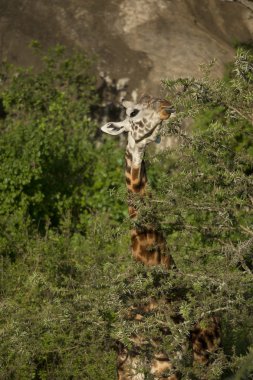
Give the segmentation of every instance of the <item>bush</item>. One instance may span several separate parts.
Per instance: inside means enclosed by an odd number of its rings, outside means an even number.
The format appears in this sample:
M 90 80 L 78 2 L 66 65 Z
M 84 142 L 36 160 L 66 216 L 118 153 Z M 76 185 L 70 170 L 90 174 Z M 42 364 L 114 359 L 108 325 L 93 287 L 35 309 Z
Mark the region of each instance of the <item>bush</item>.
M 155 184 L 150 204 L 143 205 L 139 213 L 140 220 L 157 215 L 166 234 L 170 250 L 178 270 L 167 272 L 158 267 L 148 268 L 132 261 L 129 251 L 129 227 L 125 215 L 122 167 L 124 154 L 113 139 L 97 139 L 96 126 L 89 118 L 89 109 L 96 100 L 94 94 L 94 83 L 91 79 L 89 59 L 79 54 L 67 57 L 61 47 L 49 53 L 40 71 L 18 69 L 4 64 L 1 72 L 2 84 L 1 95 L 3 107 L 0 111 L 1 175 L 1 233 L 0 246 L 2 270 L 1 283 L 1 319 L 0 378 L 5 379 L 89 379 L 113 380 L 116 376 L 114 349 L 118 340 L 131 348 L 133 333 L 145 337 L 147 344 L 141 347 L 141 352 L 146 358 L 152 356 L 151 340 L 161 337 L 161 345 L 182 375 L 182 380 L 247 379 L 252 378 L 253 247 L 252 208 L 253 150 L 252 114 L 253 57 L 242 50 L 238 52 L 231 74 L 224 80 L 211 80 L 209 76 L 210 67 L 206 66 L 202 80 L 186 78 L 165 82 L 165 87 L 177 110 L 177 118 L 170 120 L 163 130 L 163 134 L 175 134 L 178 138 L 178 146 L 154 156 L 151 150 L 147 159 L 151 165 L 151 182 Z M 200 320 L 204 327 L 211 315 L 220 316 L 222 324 L 222 348 L 212 355 L 208 368 L 192 363 L 190 349 L 186 344 L 192 327 Z M 161 300 L 158 308 L 148 314 L 142 323 L 129 318 L 129 310 L 150 301 L 151 297 Z M 182 128 L 182 122 L 186 117 L 191 118 L 192 124 L 190 134 Z
M 85 228 L 92 214 L 101 211 L 112 209 L 111 216 L 117 220 L 122 220 L 123 214 L 120 200 L 116 201 L 109 195 L 109 189 L 118 188 L 121 178 L 117 164 L 119 159 L 118 151 L 115 144 L 111 141 L 99 146 L 95 137 L 97 133 L 97 127 L 89 116 L 90 108 L 96 101 L 94 89 L 94 78 L 91 74 L 91 62 L 84 54 L 76 53 L 68 57 L 63 48 L 59 46 L 49 52 L 47 56 L 42 59 L 42 67 L 39 72 L 32 69 L 17 68 L 7 64 L 3 65 L 0 74 L 2 87 L 0 94 L 4 110 L 0 123 L 0 143 L 1 147 L 0 160 L 0 186 L 1 215 L 8 218 L 12 214 L 17 212 L 30 220 L 42 230 L 48 222 L 54 226 L 59 226 L 64 215 L 71 212 L 73 228 Z M 103 165 L 107 164 L 107 173 Z
M 21 238 L 22 250 L 22 256 L 17 257 L 14 263 L 6 258 L 3 262 L 3 271 L 1 279 L 1 303 L 0 322 L 1 326 L 0 371 L 0 379 L 8 379 L 89 379 L 112 380 L 115 376 L 115 353 L 113 349 L 114 344 L 110 335 L 112 319 L 106 305 L 110 297 L 110 275 L 115 275 L 117 268 L 111 264 L 110 274 L 108 267 L 122 248 L 114 239 L 109 237 L 112 226 L 103 226 L 103 232 L 101 236 L 101 224 L 97 221 L 90 227 L 88 239 L 79 234 L 71 235 L 65 226 L 65 232 L 60 234 L 48 229 L 44 237 L 34 234 Z
M 226 378 L 226 374 L 235 372 L 237 367 L 242 372 L 247 373 L 246 366 L 249 361 L 244 360 L 252 350 L 253 344 L 252 326 L 253 264 L 253 231 L 252 227 L 253 213 L 253 132 L 252 128 L 253 80 L 253 56 L 239 48 L 229 80 L 212 80 L 209 75 L 211 67 L 204 67 L 204 75 L 202 80 L 190 79 L 181 79 L 165 82 L 169 98 L 172 97 L 179 112 L 176 121 L 171 120 L 164 132 L 177 134 L 180 143 L 178 149 L 161 154 L 159 171 L 164 173 L 157 186 L 157 197 L 154 201 L 162 219 L 164 228 L 167 232 L 170 249 L 179 270 L 177 275 L 189 290 L 184 301 L 180 307 L 185 320 L 184 324 L 191 326 L 200 319 L 213 314 L 221 317 L 223 334 L 221 351 L 215 355 L 207 374 L 205 369 L 192 370 L 198 378 L 217 379 Z M 181 129 L 181 121 L 187 117 L 193 119 L 190 135 Z M 184 367 L 185 379 L 189 376 Z M 241 380 L 245 377 L 237 375 Z
M 129 266 L 128 271 L 120 274 L 116 281 L 112 281 L 111 287 L 112 299 L 117 300 L 120 306 L 113 325 L 112 336 L 131 348 L 133 335 L 145 337 L 146 344 L 141 345 L 140 353 L 146 358 L 151 358 L 153 349 L 151 342 L 160 338 L 161 343 L 159 349 L 163 348 L 174 365 L 182 373 L 182 379 L 214 380 L 231 378 L 238 379 L 248 379 L 253 375 L 251 362 L 253 345 L 253 326 L 252 322 L 253 302 L 253 230 L 252 226 L 253 214 L 253 133 L 252 126 L 253 82 L 252 78 L 253 58 L 249 53 L 239 50 L 229 80 L 211 80 L 209 74 L 211 67 L 204 67 L 204 75 L 201 80 L 182 78 L 175 81 L 166 81 L 165 86 L 178 111 L 176 119 L 171 119 L 163 130 L 163 134 L 175 134 L 178 138 L 178 146 L 153 156 L 151 151 L 148 158 L 152 168 L 152 174 L 155 187 L 149 204 L 141 205 L 138 216 L 140 225 L 157 215 L 167 236 L 170 251 L 176 263 L 177 270 L 167 273 L 160 268 L 144 268 L 140 265 Z M 211 355 L 208 367 L 192 363 L 191 348 L 186 346 L 191 330 L 199 320 L 202 326 L 207 326 L 210 316 L 217 316 L 221 319 L 222 342 L 221 348 Z M 160 305 L 146 316 L 142 323 L 129 318 L 129 310 L 134 306 L 139 307 L 148 303 L 151 299 L 160 300 Z M 190 117 L 192 121 L 190 133 L 182 129 L 182 121 Z M 153 376 L 146 374 L 147 379 Z
M 109 139 L 100 144 L 97 124 L 90 119 L 90 107 L 96 103 L 92 62 L 84 54 L 76 53 L 68 55 L 62 47 L 56 47 L 43 57 L 40 70 L 17 68 L 4 62 L 0 72 L 1 84 L 0 97 L 1 101 L 0 118 L 0 209 L 1 297 L 1 318 L 0 379 L 92 379 L 111 380 L 115 375 L 115 355 L 110 334 L 110 322 L 103 311 L 104 298 L 108 299 L 110 282 L 103 272 L 105 264 L 123 254 L 115 240 L 115 236 L 122 236 L 121 225 L 126 213 L 121 196 L 116 197 L 115 193 L 123 182 L 122 155 L 115 142 Z M 108 286 L 103 285 L 106 277 Z

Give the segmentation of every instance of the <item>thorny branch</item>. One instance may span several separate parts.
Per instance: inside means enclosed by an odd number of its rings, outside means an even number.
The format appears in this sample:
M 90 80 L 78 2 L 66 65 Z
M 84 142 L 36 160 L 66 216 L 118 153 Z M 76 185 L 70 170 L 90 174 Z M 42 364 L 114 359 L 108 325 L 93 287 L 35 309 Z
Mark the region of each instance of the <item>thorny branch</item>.
M 234 107 L 229 105 L 228 108 L 235 112 L 243 118 L 248 121 L 252 124 L 253 124 L 253 118 L 249 118 L 249 117 L 245 115 L 240 111 Z
M 231 243 L 230 242 L 230 247 L 234 253 L 235 256 L 237 256 L 238 260 L 245 271 L 252 276 L 253 276 L 252 270 L 249 268 L 245 261 L 244 256 L 250 249 L 253 245 L 253 237 L 244 242 L 242 242 L 236 247 Z

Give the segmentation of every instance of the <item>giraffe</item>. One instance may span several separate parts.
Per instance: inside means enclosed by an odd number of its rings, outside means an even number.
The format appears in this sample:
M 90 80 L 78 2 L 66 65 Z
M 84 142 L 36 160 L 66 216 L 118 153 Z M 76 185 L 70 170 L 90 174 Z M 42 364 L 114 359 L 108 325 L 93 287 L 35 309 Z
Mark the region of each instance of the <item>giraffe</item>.
M 159 140 L 159 133 L 161 129 L 163 121 L 173 116 L 175 110 L 170 102 L 164 99 L 155 98 L 145 94 L 136 104 L 130 101 L 123 100 L 122 104 L 126 111 L 126 116 L 125 120 L 118 122 L 109 122 L 102 126 L 101 130 L 106 133 L 112 135 L 118 135 L 127 131 L 128 139 L 125 154 L 125 177 L 128 194 L 128 209 L 130 218 L 135 222 L 138 216 L 138 210 L 134 202 L 134 196 L 139 196 L 141 200 L 145 200 L 148 196 L 147 191 L 147 177 L 144 156 L 146 146 L 152 142 Z M 139 225 L 137 222 L 131 230 L 131 249 L 133 258 L 146 266 L 154 266 L 159 265 L 163 266 L 166 270 L 170 270 L 176 267 L 168 249 L 166 241 L 158 222 L 156 221 L 151 224 Z M 190 337 L 193 350 L 193 358 L 196 362 L 207 363 L 209 354 L 217 348 L 219 344 L 219 332 L 218 321 L 215 317 L 211 319 L 206 328 L 200 327 L 200 324 L 196 324 L 195 328 L 191 331 Z M 141 344 L 141 337 L 134 337 L 135 348 L 130 351 L 120 344 L 117 367 L 118 380 L 145 380 L 145 375 L 139 370 L 143 363 L 138 352 L 138 348 Z M 170 360 L 165 353 L 157 350 L 149 363 L 149 371 L 154 377 L 154 379 L 173 380 L 178 380 L 179 376 L 173 367 Z M 133 318 L 137 320 L 142 320 L 145 314 L 151 311 L 157 307 L 159 301 L 153 299 L 149 304 L 138 308 L 138 312 L 136 313 L 133 306 Z
M 127 118 L 121 122 L 106 123 L 101 130 L 112 135 L 117 135 L 125 131 L 128 132 L 128 142 L 125 155 L 125 175 L 126 183 L 129 195 L 137 194 L 143 197 L 146 195 L 146 191 L 147 179 L 145 163 L 143 159 L 145 148 L 148 144 L 157 139 L 161 127 L 162 121 L 168 118 L 174 111 L 171 105 L 167 100 L 153 99 L 147 95 L 142 97 L 140 102 L 136 105 L 128 101 L 123 101 L 122 104 L 126 108 Z M 168 251 L 165 239 L 159 226 L 143 226 L 131 229 L 131 244 L 132 254 L 135 259 L 146 265 L 162 265 L 168 269 L 173 265 L 173 261 Z M 135 219 L 137 216 L 137 211 L 130 196 L 129 196 L 128 207 L 130 218 Z

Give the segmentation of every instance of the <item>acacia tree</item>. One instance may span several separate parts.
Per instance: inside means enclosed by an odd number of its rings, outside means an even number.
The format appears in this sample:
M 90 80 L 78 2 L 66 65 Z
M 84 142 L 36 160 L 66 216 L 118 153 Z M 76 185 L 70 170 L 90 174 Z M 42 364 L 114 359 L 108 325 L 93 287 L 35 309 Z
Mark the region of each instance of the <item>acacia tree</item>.
M 110 139 L 100 147 L 94 144 L 94 130 L 90 122 L 88 110 L 93 101 L 92 86 L 86 71 L 82 72 L 83 60 L 51 57 L 46 63 L 46 70 L 39 74 L 27 71 L 3 73 L 1 94 L 4 108 L 0 110 L 1 144 L 1 230 L 0 248 L 3 271 L 1 275 L 1 320 L 0 377 L 4 379 L 113 379 L 115 375 L 115 356 L 113 350 L 117 341 L 131 347 L 133 335 L 145 337 L 138 354 L 152 358 L 152 342 L 158 341 L 182 376 L 183 380 L 248 379 L 252 376 L 253 348 L 253 284 L 253 186 L 253 133 L 252 129 L 253 79 L 253 59 L 252 54 L 239 50 L 230 73 L 224 80 L 210 80 L 212 65 L 203 68 L 203 79 L 187 78 L 164 82 L 165 87 L 177 110 L 177 118 L 169 121 L 162 133 L 177 136 L 177 148 L 166 150 L 157 155 L 150 151 L 148 156 L 152 193 L 151 201 L 144 203 L 135 199 L 143 225 L 157 215 L 167 236 L 168 245 L 178 270 L 167 272 L 158 267 L 148 268 L 133 262 L 128 247 L 128 226 L 122 222 L 122 199 L 126 194 L 117 191 L 118 184 L 122 182 L 119 165 L 122 153 Z M 212 314 L 221 317 L 222 347 L 210 356 L 209 368 L 192 363 L 191 347 L 186 346 L 192 328 L 199 320 L 204 325 Z M 128 317 L 130 308 L 150 302 L 151 297 L 161 300 L 158 307 L 147 315 L 141 322 Z M 29 216 L 34 221 L 51 219 L 51 225 L 45 223 L 44 236 L 25 226 Z M 66 219 L 66 211 L 78 211 L 75 223 Z M 86 235 L 78 232 L 77 223 L 83 216 Z M 190 130 L 182 129 L 185 118 L 192 119 Z M 55 186 L 48 187 L 49 177 L 54 179 Z M 104 208 L 110 212 L 112 219 L 103 213 Z M 95 210 L 87 223 L 86 212 L 91 213 Z M 147 368 L 146 379 L 152 378 Z
M 164 82 L 169 98 L 173 98 L 179 112 L 176 120 L 170 122 L 164 132 L 176 134 L 179 138 L 179 148 L 171 154 L 170 162 L 158 185 L 160 195 L 157 203 L 164 226 L 168 233 L 168 241 L 179 270 L 176 276 L 189 290 L 180 306 L 180 311 L 184 319 L 184 325 L 191 326 L 195 322 L 213 314 L 220 316 L 222 324 L 222 346 L 219 352 L 215 354 L 207 375 L 199 368 L 198 378 L 220 378 L 239 369 L 235 379 L 248 379 L 252 370 L 252 353 L 253 337 L 252 333 L 253 255 L 253 123 L 253 55 L 239 48 L 228 78 L 220 80 L 209 79 L 213 64 L 203 67 L 203 78 L 199 80 L 190 78 Z M 186 117 L 193 119 L 190 133 L 183 131 L 181 125 Z M 166 156 L 169 152 L 161 154 Z
M 214 63 L 203 67 L 203 79 L 187 78 L 180 78 L 174 81 L 164 81 L 169 100 L 173 99 L 178 117 L 168 122 L 163 131 L 165 135 L 175 134 L 178 139 L 177 148 L 163 151 L 158 156 L 150 153 L 149 158 L 154 187 L 152 198 L 145 205 L 136 199 L 141 223 L 150 223 L 156 213 L 162 223 L 177 270 L 166 273 L 160 268 L 146 268 L 128 263 L 128 271 L 117 276 L 117 281 L 111 283 L 115 309 L 111 309 L 113 317 L 113 337 L 129 346 L 133 335 L 145 337 L 147 343 L 140 346 L 138 354 L 152 357 L 152 342 L 159 340 L 159 347 L 164 349 L 174 366 L 182 375 L 182 379 L 247 379 L 252 375 L 253 323 L 252 315 L 253 309 L 253 134 L 252 126 L 253 84 L 253 56 L 248 52 L 239 49 L 229 75 L 224 79 L 211 79 L 210 74 Z M 191 349 L 187 344 L 189 336 L 196 323 L 200 322 L 203 327 L 208 325 L 208 319 L 213 315 L 221 319 L 222 342 L 221 347 L 211 355 L 208 367 L 193 363 Z M 141 323 L 128 318 L 130 306 L 147 304 L 151 298 L 164 299 L 155 310 L 149 313 Z M 187 130 L 181 126 L 186 118 L 191 119 L 191 126 Z M 147 368 L 146 378 L 151 378 Z

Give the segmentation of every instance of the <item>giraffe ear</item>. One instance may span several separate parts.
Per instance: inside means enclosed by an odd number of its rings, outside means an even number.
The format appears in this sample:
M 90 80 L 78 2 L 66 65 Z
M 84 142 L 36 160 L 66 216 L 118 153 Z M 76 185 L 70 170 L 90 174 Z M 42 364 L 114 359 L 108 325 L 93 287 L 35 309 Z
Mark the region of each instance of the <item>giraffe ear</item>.
M 122 133 L 126 130 L 124 125 L 123 125 L 119 123 L 107 123 L 101 127 L 101 130 L 106 133 L 112 135 L 117 135 Z

